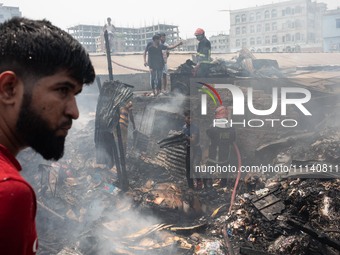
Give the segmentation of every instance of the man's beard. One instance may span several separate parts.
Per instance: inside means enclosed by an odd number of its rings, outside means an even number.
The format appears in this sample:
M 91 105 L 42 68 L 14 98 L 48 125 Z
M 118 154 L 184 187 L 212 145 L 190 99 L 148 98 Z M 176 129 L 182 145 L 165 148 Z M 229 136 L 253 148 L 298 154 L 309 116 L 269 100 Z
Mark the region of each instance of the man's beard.
M 18 120 L 16 126 L 16 130 L 19 134 L 21 138 L 24 142 L 38 153 L 42 155 L 44 159 L 48 160 L 52 159 L 54 160 L 58 160 L 64 155 L 64 150 L 65 136 L 56 136 L 55 134 L 56 130 L 49 129 L 48 123 L 38 114 L 32 109 L 31 104 L 31 96 L 25 93 L 20 111 Z

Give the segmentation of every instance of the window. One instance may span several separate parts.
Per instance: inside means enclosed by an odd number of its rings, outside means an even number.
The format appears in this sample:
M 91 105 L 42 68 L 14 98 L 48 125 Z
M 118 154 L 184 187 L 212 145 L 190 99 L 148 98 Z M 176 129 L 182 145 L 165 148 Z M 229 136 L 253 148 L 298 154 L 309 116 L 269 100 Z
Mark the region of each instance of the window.
M 272 24 L 272 29 L 273 31 L 277 30 L 277 24 L 278 23 L 274 22 Z
M 240 17 L 241 16 L 237 15 L 235 17 L 235 23 L 240 23 Z
M 240 33 L 240 27 L 236 27 L 236 35 L 239 35 Z
M 265 36 L 265 44 L 269 44 L 270 42 L 270 37 L 269 36 Z
M 276 9 L 272 9 L 271 13 L 271 17 L 274 18 L 278 17 L 277 16 L 277 10 Z
M 256 42 L 256 44 L 259 44 L 257 45 L 262 44 L 262 41 L 261 37 L 257 37 Z
M 240 39 L 237 39 L 236 42 L 236 47 L 238 47 L 242 44 L 240 44 Z
M 262 25 L 260 24 L 258 24 L 256 28 L 257 33 L 261 32 L 262 28 Z
M 246 27 L 244 25 L 242 28 L 242 34 L 246 34 Z
M 295 13 L 301 13 L 302 11 L 302 10 L 301 6 L 296 6 L 295 9 Z
M 272 38 L 272 43 L 277 43 L 277 35 L 273 35 Z
M 285 40 L 285 36 L 282 36 L 282 41 L 284 44 Z
M 252 37 L 250 39 L 250 45 L 255 45 L 255 39 L 256 38 Z
M 241 22 L 246 22 L 246 14 L 242 14 L 241 18 Z
M 300 41 L 301 40 L 301 36 L 300 33 L 296 33 L 295 35 L 295 39 L 296 41 Z
M 265 25 L 265 32 L 271 31 L 270 30 L 270 25 L 271 24 L 267 23 Z
M 275 47 L 273 47 L 272 50 L 272 52 L 277 52 L 277 48 Z
M 286 34 L 286 41 L 289 42 L 291 41 L 291 35 L 290 34 Z
M 255 31 L 254 25 L 251 25 L 250 28 L 250 33 L 254 33 Z
M 271 18 L 270 17 L 270 15 L 269 10 L 266 10 L 264 14 L 265 19 Z
M 340 28 L 340 19 L 336 19 L 336 28 Z
M 315 40 L 315 34 L 313 33 L 309 33 L 308 36 L 308 40 L 312 41 L 313 43 Z
M 254 13 L 250 13 L 249 19 L 251 20 L 249 21 L 254 21 L 255 19 L 255 14 Z
M 246 47 L 247 45 L 247 40 L 248 39 L 244 38 L 242 40 L 242 47 Z
M 257 12 L 256 15 L 256 20 L 261 20 L 261 12 Z
M 295 19 L 295 27 L 297 28 L 301 28 L 302 27 L 302 23 L 301 20 L 297 19 L 296 21 Z
M 287 7 L 285 12 L 286 12 L 287 15 L 291 14 L 291 8 L 289 7 Z
M 285 10 L 282 10 L 282 16 L 285 16 L 286 13 Z

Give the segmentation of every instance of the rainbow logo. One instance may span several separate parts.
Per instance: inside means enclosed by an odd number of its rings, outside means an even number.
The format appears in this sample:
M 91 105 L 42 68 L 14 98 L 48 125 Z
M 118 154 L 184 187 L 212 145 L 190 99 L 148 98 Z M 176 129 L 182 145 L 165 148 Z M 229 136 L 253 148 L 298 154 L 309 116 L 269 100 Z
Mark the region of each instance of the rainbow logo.
M 201 95 L 202 103 L 201 115 L 206 115 L 207 113 L 207 99 L 206 95 L 209 95 L 210 97 L 213 101 L 215 106 L 217 106 L 217 102 L 216 99 L 217 98 L 220 105 L 221 107 L 223 104 L 221 97 L 214 87 L 208 84 L 201 82 L 197 82 L 205 87 L 203 87 L 200 89 L 198 90 L 203 93 L 205 93 Z M 216 95 L 216 98 L 215 97 Z

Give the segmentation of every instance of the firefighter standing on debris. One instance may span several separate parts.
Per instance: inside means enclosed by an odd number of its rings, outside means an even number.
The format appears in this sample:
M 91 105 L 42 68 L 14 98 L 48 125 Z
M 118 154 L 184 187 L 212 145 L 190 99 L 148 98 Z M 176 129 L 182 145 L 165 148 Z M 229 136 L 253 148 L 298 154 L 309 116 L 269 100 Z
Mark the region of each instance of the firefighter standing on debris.
M 207 135 L 210 140 L 208 155 L 208 159 L 207 160 L 206 165 L 210 166 L 214 166 L 218 165 L 222 167 L 230 164 L 230 156 L 232 145 L 236 138 L 235 128 L 231 127 L 224 123 L 220 124 L 216 123 L 215 127 L 212 126 L 207 129 L 206 132 Z M 228 109 L 224 106 L 219 106 L 215 111 L 215 119 L 228 119 L 229 114 Z M 227 180 L 224 176 L 220 183 L 221 186 L 225 186 Z M 207 185 L 207 179 L 203 180 L 205 188 Z
M 193 189 L 194 187 L 194 179 L 190 177 L 190 174 L 194 166 L 200 165 L 200 164 L 202 157 L 202 153 L 200 145 L 200 134 L 198 126 L 192 123 L 190 114 L 190 110 L 188 110 L 184 112 L 185 121 L 185 125 L 183 127 L 182 132 L 186 135 L 187 139 L 187 143 L 186 166 L 186 175 L 188 186 L 188 187 Z M 197 180 L 197 187 L 199 188 L 200 184 L 200 180 Z
M 211 59 L 211 45 L 210 41 L 206 38 L 205 33 L 205 31 L 201 28 L 197 28 L 194 34 L 199 42 L 198 44 L 196 58 L 196 62 L 197 64 L 195 68 L 194 74 L 199 77 L 202 76 L 206 76 L 209 72 L 210 65 Z

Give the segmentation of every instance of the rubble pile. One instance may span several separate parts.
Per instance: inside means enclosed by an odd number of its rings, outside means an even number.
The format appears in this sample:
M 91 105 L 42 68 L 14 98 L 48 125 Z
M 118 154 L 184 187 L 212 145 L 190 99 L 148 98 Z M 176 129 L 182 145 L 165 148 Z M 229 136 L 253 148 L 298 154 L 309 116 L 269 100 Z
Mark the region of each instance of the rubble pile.
M 340 217 L 339 204 L 340 183 L 338 179 L 327 179 L 323 180 L 315 179 L 287 179 L 280 181 L 275 181 L 275 188 L 267 188 L 274 185 L 274 180 L 268 181 L 265 189 L 255 191 L 252 193 L 246 193 L 239 196 L 231 215 L 225 216 L 229 235 L 232 241 L 236 241 L 235 245 L 253 247 L 253 249 L 270 254 L 337 254 L 335 250 L 324 245 L 327 239 L 334 241 L 335 244 L 339 244 L 340 234 L 336 231 Z M 302 225 L 307 224 L 314 231 L 321 234 L 318 238 L 312 236 L 289 224 L 289 220 L 293 220 Z M 266 201 L 260 206 L 271 210 L 264 212 L 256 205 L 256 201 L 263 200 L 271 194 L 275 194 L 275 200 Z M 282 208 L 273 207 L 281 202 Z M 274 217 L 267 218 L 268 213 Z M 240 239 L 242 244 L 238 243 Z
M 204 65 L 197 65 L 192 61 L 188 59 L 185 63 L 181 64 L 174 72 L 174 74 L 186 74 L 190 76 L 203 77 L 239 77 L 270 78 L 281 78 L 285 76 L 282 73 L 279 68 L 278 62 L 276 60 L 264 59 L 256 59 L 254 55 L 248 50 L 244 48 L 240 52 L 238 57 L 231 60 L 227 60 L 219 58 L 214 60 L 209 63 L 204 63 Z
M 336 128 L 332 127 L 334 128 L 328 128 L 322 131 L 319 136 L 311 145 L 311 151 L 312 149 L 314 155 L 312 157 L 313 159 L 317 159 L 320 161 L 325 161 L 337 164 L 340 164 L 340 130 Z

